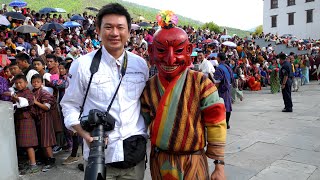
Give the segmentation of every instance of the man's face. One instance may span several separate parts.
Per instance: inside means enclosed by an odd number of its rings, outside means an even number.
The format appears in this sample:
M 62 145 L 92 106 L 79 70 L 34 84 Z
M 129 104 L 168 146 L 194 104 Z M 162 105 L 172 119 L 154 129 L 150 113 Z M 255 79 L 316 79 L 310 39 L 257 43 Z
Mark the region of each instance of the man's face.
M 24 90 L 27 86 L 28 82 L 22 79 L 18 79 L 14 81 L 16 82 L 15 83 L 16 89 L 20 90 Z
M 37 40 L 35 39 L 34 38 L 31 42 L 32 45 L 36 45 L 37 44 Z
M 159 71 L 159 75 L 165 77 L 168 81 L 179 75 L 191 64 L 192 44 L 189 43 L 187 33 L 186 35 L 185 31 L 179 28 L 172 28 L 170 29 L 162 29 L 156 32 L 153 45 L 148 49 L 149 51 L 151 62 L 152 64 L 156 64 L 157 68 Z
M 21 44 L 24 42 L 23 38 L 19 37 L 18 39 L 18 43 Z
M 42 82 L 41 79 L 37 78 L 36 78 L 32 80 L 32 85 L 34 89 L 38 89 L 42 86 Z
M 43 64 L 39 61 L 34 61 L 33 64 L 33 68 L 38 72 L 39 72 L 43 70 L 44 70 L 44 68 Z
M 50 69 L 56 67 L 56 63 L 53 58 L 47 58 L 47 65 L 48 69 Z
M 18 65 L 13 65 L 15 66 L 11 66 L 9 67 L 10 73 L 14 76 L 18 75 L 16 74 L 21 74 L 22 72 Z
M 26 63 L 27 65 L 26 60 L 17 59 L 16 62 L 19 67 L 19 68 L 23 70 L 23 69 L 27 68 L 27 67 Z
M 7 68 L 4 72 L 4 73 L 6 76 L 7 77 L 11 78 L 12 76 L 12 75 L 9 68 Z
M 198 61 L 201 62 L 204 60 L 204 55 L 201 51 L 201 53 L 198 53 L 197 56 Z
M 102 19 L 101 25 L 100 27 L 96 29 L 102 41 L 102 43 L 106 49 L 110 52 L 114 52 L 123 51 L 123 49 L 129 37 L 129 33 L 128 24 L 125 16 L 121 15 L 111 14 L 107 15 L 105 15 Z
M 45 40 L 44 43 L 45 46 L 48 46 L 49 42 L 48 40 Z
M 56 47 L 55 50 L 56 53 L 59 54 L 61 53 L 61 51 L 60 47 Z

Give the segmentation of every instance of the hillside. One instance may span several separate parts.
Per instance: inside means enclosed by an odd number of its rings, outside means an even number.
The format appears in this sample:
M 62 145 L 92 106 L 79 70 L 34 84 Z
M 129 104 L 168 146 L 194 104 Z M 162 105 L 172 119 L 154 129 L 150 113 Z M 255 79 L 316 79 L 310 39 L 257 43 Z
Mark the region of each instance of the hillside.
M 116 2 L 120 3 L 126 7 L 134 19 L 136 19 L 140 16 L 144 17 L 148 22 L 152 22 L 156 20 L 156 15 L 159 11 L 158 9 L 142 6 L 137 4 L 119 0 L 62 0 L 24 0 L 28 3 L 28 7 L 37 11 L 45 7 L 61 8 L 65 9 L 68 13 L 72 14 L 79 13 L 86 11 L 90 14 L 96 13 L 91 11 L 85 10 L 85 7 L 94 7 L 99 8 L 108 3 L 112 2 Z M 179 25 L 183 26 L 184 25 L 190 25 L 196 28 L 200 27 L 203 23 L 199 21 L 193 20 L 193 19 L 178 15 L 179 19 Z M 245 35 L 249 34 L 248 32 L 232 28 L 227 27 L 228 31 L 228 34 L 233 35 L 231 34 L 236 34 L 242 37 Z M 2 0 L 2 4 L 3 3 L 9 4 L 12 0 Z

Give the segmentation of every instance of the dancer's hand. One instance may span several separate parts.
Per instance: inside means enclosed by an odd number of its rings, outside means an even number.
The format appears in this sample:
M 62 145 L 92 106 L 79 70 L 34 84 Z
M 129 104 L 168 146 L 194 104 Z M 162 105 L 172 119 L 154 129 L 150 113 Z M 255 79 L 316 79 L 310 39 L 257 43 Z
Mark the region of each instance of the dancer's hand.
M 225 174 L 224 171 L 224 165 L 217 164 L 215 167 L 215 170 L 213 172 L 211 176 L 211 180 L 226 180 Z

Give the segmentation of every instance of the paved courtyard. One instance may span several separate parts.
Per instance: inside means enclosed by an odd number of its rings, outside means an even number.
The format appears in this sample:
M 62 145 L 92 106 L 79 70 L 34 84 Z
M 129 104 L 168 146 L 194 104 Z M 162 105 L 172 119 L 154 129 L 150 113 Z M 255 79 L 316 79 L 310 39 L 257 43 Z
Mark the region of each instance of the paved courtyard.
M 318 82 L 312 82 L 311 84 L 301 87 L 299 92 L 293 92 L 293 113 L 285 113 L 281 112 L 284 106 L 281 94 L 270 94 L 269 88 L 256 92 L 245 91 L 245 101 L 234 104 L 231 119 L 231 129 L 228 131 L 226 153 L 226 165 L 225 169 L 228 180 L 320 180 L 320 86 Z M 22 180 L 48 180 L 76 180 L 83 179 L 83 173 L 77 169 L 77 164 L 69 165 L 65 166 L 60 164 L 68 154 L 62 153 L 56 156 L 58 165 L 57 167 L 45 173 L 39 173 L 34 175 L 22 176 Z M 146 180 L 151 179 L 148 168 L 145 175 Z M 213 162 L 209 161 L 211 172 L 214 167 Z

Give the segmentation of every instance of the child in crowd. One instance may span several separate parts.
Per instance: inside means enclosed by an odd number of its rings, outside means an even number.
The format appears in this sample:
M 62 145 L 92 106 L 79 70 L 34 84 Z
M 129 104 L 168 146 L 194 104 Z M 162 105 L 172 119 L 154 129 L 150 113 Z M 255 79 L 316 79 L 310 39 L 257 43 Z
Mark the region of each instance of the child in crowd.
M 69 83 L 69 70 L 71 63 L 63 62 L 61 62 L 58 67 L 59 67 L 59 74 L 60 72 L 59 79 L 57 80 L 53 80 L 52 82 L 54 86 L 58 89 L 59 93 L 59 103 L 63 97 L 65 93 L 65 89 L 68 87 Z M 64 128 L 64 132 L 68 145 L 68 150 L 71 150 L 71 155 L 61 164 L 68 165 L 66 164 L 71 164 L 78 161 L 79 159 L 79 157 L 77 157 L 77 153 L 79 144 L 78 135 L 70 131 L 65 127 Z M 61 113 L 61 117 L 62 121 L 64 119 L 62 114 Z
M 50 82 L 50 80 L 51 74 L 46 72 L 45 69 L 45 65 L 44 61 L 40 58 L 35 58 L 33 61 L 33 68 L 42 76 L 43 80 L 43 89 L 47 91 L 52 95 L 53 95 L 53 88 L 45 86 L 44 85 L 49 82 Z
M 302 69 L 300 68 L 300 64 L 298 63 L 296 64 L 295 65 L 295 69 L 293 82 L 292 87 L 293 85 L 293 92 L 297 92 L 301 84 L 302 74 Z
M 15 76 L 19 74 L 22 74 L 22 70 L 21 70 L 16 62 L 14 62 L 9 65 L 9 70 L 11 74 L 13 77 L 14 79 L 14 75 Z M 15 84 L 14 83 L 13 78 L 9 83 L 11 87 Z
M 34 117 L 36 124 L 41 149 L 42 148 L 44 148 L 45 162 L 44 160 L 45 165 L 42 171 L 46 171 L 55 165 L 55 158 L 53 158 L 53 155 L 52 146 L 56 144 L 56 139 L 51 117 L 50 115 L 50 111 L 51 107 L 53 107 L 56 102 L 54 98 L 50 93 L 43 89 L 42 90 L 43 83 L 43 79 L 41 75 L 40 74 L 36 74 L 32 76 L 31 81 L 32 85 L 34 89 L 32 90 L 34 97 Z
M 11 98 L 13 103 L 15 103 L 16 109 L 14 115 L 16 139 L 17 146 L 26 149 L 30 163 L 29 168 L 25 171 L 21 173 L 23 174 L 35 173 L 40 170 L 36 163 L 34 147 L 38 146 L 38 139 L 34 120 L 31 115 L 32 106 L 34 105 L 34 99 L 33 94 L 27 87 L 28 83 L 26 77 L 20 73 L 19 75 L 15 75 L 14 82 L 16 91 L 11 93 Z

